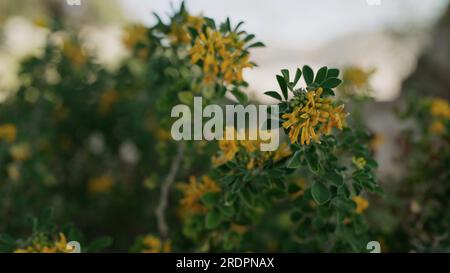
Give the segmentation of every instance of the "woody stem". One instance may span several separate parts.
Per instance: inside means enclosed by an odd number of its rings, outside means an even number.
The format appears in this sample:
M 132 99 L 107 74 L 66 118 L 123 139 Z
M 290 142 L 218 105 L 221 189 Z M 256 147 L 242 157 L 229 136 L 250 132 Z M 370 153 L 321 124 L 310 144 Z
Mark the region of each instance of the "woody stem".
M 170 194 L 170 190 L 178 172 L 185 153 L 186 146 L 185 142 L 179 142 L 177 148 L 177 153 L 174 159 L 171 164 L 169 172 L 165 178 L 161 187 L 160 198 L 159 203 L 157 207 L 155 212 L 157 220 L 158 229 L 162 239 L 166 239 L 168 235 L 169 229 L 166 219 L 165 214 Z

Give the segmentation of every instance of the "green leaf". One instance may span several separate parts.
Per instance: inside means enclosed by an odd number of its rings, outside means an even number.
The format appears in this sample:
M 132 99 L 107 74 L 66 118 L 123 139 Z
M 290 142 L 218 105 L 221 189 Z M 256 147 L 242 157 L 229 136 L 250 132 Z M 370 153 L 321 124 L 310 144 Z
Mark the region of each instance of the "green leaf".
M 268 91 L 264 93 L 264 94 L 276 99 L 282 101 L 282 98 L 278 92 L 274 91 Z
M 231 30 L 231 26 L 230 19 L 227 17 L 225 25 L 226 25 L 226 30 L 230 32 Z
M 283 77 L 279 75 L 276 76 L 276 77 L 279 85 L 281 89 L 283 96 L 286 100 L 288 99 L 288 95 L 287 84 Z
M 208 17 L 204 17 L 204 19 L 206 23 L 207 27 L 208 26 L 214 30 L 216 30 L 216 25 L 214 20 Z
M 314 82 L 318 84 L 320 84 L 326 79 L 327 73 L 328 68 L 327 67 L 323 67 L 318 70 L 318 71 Z
M 181 102 L 187 105 L 191 105 L 193 102 L 193 98 L 194 96 L 192 92 L 188 91 L 178 92 L 178 98 L 180 101 Z
M 335 96 L 335 95 L 334 91 L 330 88 L 323 88 L 323 91 L 322 96 L 326 97 L 331 96 Z
M 251 48 L 264 47 L 265 47 L 265 44 L 261 42 L 258 42 L 254 43 L 250 45 L 245 48 L 246 50 Z
M 206 216 L 205 221 L 205 225 L 207 229 L 213 229 L 217 227 L 220 224 L 221 220 L 221 216 L 219 211 L 217 210 L 211 210 Z
M 89 245 L 87 250 L 90 252 L 99 252 L 103 250 L 111 245 L 113 241 L 110 237 L 102 237 L 95 240 Z M 82 251 L 84 250 L 82 249 L 81 249 Z
M 292 169 L 296 169 L 300 167 L 301 167 L 300 152 L 301 151 L 297 151 L 289 160 L 287 163 L 286 167 Z
M 326 174 L 325 179 L 329 180 L 332 183 L 337 186 L 339 186 L 343 185 L 344 181 L 343 182 L 343 177 L 341 175 L 334 171 L 333 171 Z
M 237 32 L 239 30 L 240 26 L 244 24 L 243 20 L 242 22 L 241 20 L 236 26 L 234 29 L 234 32 Z
M 218 203 L 220 199 L 221 195 L 220 193 L 216 192 L 208 192 L 201 197 L 201 201 L 206 205 L 209 207 L 211 207 Z
M 338 86 L 342 83 L 342 80 L 341 80 L 337 78 L 329 78 L 324 82 L 323 82 L 322 86 L 326 88 L 334 88 Z
M 302 71 L 298 68 L 297 68 L 293 84 L 295 86 L 298 82 L 300 79 L 302 75 Z
M 286 82 L 289 83 L 290 81 L 289 70 L 285 69 L 282 69 L 281 72 Z
M 239 103 L 244 104 L 246 104 L 248 102 L 248 98 L 246 94 L 241 91 L 237 89 L 232 90 L 231 92 L 234 96 L 239 102 Z
M 311 192 L 314 200 L 320 205 L 322 205 L 328 201 L 331 197 L 331 195 L 327 187 L 323 184 L 319 182 L 314 182 L 313 186 L 312 184 Z
M 327 76 L 327 78 L 336 78 L 338 77 L 340 72 L 339 71 L 338 69 L 332 68 L 333 69 L 328 69 Z
M 313 83 L 314 77 L 314 73 L 310 66 L 305 65 L 302 70 L 305 81 L 307 85 L 311 85 L 309 84 Z
M 255 36 L 254 34 L 251 34 L 247 36 L 244 40 L 244 42 L 248 42 L 256 37 Z

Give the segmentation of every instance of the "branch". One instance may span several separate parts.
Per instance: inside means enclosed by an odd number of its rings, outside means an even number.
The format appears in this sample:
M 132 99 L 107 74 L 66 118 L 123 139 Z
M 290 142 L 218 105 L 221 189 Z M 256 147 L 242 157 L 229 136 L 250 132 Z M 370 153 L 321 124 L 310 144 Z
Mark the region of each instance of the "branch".
M 170 189 L 175 179 L 184 156 L 186 146 L 185 142 L 179 142 L 177 148 L 177 153 L 170 167 L 170 170 L 163 183 L 161 187 L 160 198 L 159 203 L 155 211 L 157 220 L 158 228 L 160 235 L 163 239 L 167 239 L 169 228 L 167 224 L 165 216 L 165 212 L 167 207 L 170 193 Z

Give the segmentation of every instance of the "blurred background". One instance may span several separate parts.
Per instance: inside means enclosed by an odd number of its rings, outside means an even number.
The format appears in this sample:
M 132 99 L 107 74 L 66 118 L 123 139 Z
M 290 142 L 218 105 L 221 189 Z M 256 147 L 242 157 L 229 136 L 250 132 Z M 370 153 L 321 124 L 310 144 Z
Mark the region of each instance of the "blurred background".
M 414 92 L 417 84 L 424 85 L 432 80 L 434 85 L 422 87 L 431 95 L 437 95 L 449 98 L 450 53 L 448 0 L 435 0 L 425 1 L 415 0 L 381 1 L 381 5 L 370 5 L 370 1 L 360 0 L 339 1 L 335 0 L 305 1 L 286 0 L 281 2 L 273 0 L 225 1 L 190 0 L 186 3 L 193 14 L 205 14 L 220 21 L 228 16 L 232 19 L 245 21 L 246 29 L 257 36 L 267 47 L 253 51 L 253 58 L 259 67 L 244 72 L 250 85 L 249 91 L 255 99 L 264 103 L 271 102 L 262 92 L 276 88 L 274 76 L 282 68 L 294 69 L 306 63 L 315 69 L 325 65 L 342 67 L 353 66 L 375 71 L 370 79 L 372 95 L 378 103 L 366 109 L 369 127 L 385 136 L 378 159 L 381 163 L 380 174 L 396 175 L 400 169 L 392 159 L 391 152 L 395 147 L 394 136 L 401 127 L 396 125 L 391 112 L 382 110 L 407 92 Z M 16 90 L 19 82 L 17 75 L 19 62 L 31 54 L 38 54 L 45 43 L 46 31 L 33 23 L 49 16 L 61 16 L 73 25 L 82 25 L 81 35 L 86 47 L 95 50 L 99 61 L 111 69 L 117 68 L 128 53 L 121 41 L 124 23 L 131 21 L 149 25 L 156 22 L 152 12 L 169 15 L 182 1 L 134 0 L 109 1 L 97 0 L 82 0 L 82 6 L 70 6 L 61 0 L 45 0 L 38 3 L 26 1 L 6 1 L 0 3 L 0 18 L 4 28 L 0 53 L 0 102 Z
M 221 21 L 228 17 L 235 23 L 245 21 L 245 29 L 265 43 L 266 47 L 252 50 L 252 58 L 259 66 L 245 71 L 245 78 L 249 83 L 248 92 L 253 100 L 262 103 L 273 103 L 263 93 L 277 88 L 274 75 L 284 68 L 292 70 L 305 64 L 311 65 L 315 70 L 322 66 L 357 67 L 359 71 L 370 71 L 366 85 L 373 99 L 372 103 L 363 105 L 362 111 L 365 125 L 378 136 L 376 158 L 379 163 L 378 175 L 382 184 L 388 184 L 400 179 L 410 172 L 399 155 L 401 148 L 398 136 L 404 130 L 411 127 L 411 123 L 398 119 L 396 109 L 410 96 L 436 96 L 448 100 L 450 96 L 450 9 L 448 0 L 399 0 L 393 1 L 381 0 L 380 5 L 370 5 L 374 1 L 358 0 L 312 0 L 223 0 L 218 1 L 198 0 L 186 0 L 186 5 L 193 15 L 205 15 Z M 50 30 L 45 25 L 56 17 L 66 25 L 81 30 L 75 35 L 86 51 L 93 52 L 96 63 L 112 73 L 120 71 L 122 64 L 132 54 L 123 41 L 125 26 L 133 22 L 149 26 L 157 22 L 152 12 L 159 14 L 163 20 L 180 6 L 181 0 L 172 1 L 150 0 L 81 0 L 81 6 L 70 6 L 63 0 L 2 0 L 0 4 L 0 106 L 19 92 L 20 88 L 28 80 L 20 76 L 21 64 L 24 60 L 45 55 L 45 47 Z M 154 189 L 155 178 L 146 172 L 143 165 L 135 169 L 129 166 L 137 162 L 153 162 L 152 152 L 148 152 L 145 138 L 133 139 L 123 125 L 112 131 L 116 138 L 112 140 L 122 161 L 129 162 L 121 167 L 130 180 L 137 176 L 140 183 Z M 151 209 L 145 212 L 128 215 L 128 209 L 138 207 L 139 201 L 122 208 L 123 199 L 114 204 L 121 221 L 152 214 Z M 88 147 L 94 150 L 104 143 L 102 134 L 89 131 Z M 104 232 L 121 232 L 120 223 L 115 223 L 117 229 L 89 230 L 93 236 Z M 86 216 L 78 214 L 77 222 L 85 225 L 95 218 L 95 214 Z M 132 230 L 136 234 L 145 232 L 145 228 L 137 225 Z M 97 181 L 100 185 L 109 183 L 104 176 Z M 124 246 L 130 243 L 125 237 L 119 245 Z M 142 100 L 142 111 L 135 115 L 145 113 L 145 104 Z M 142 196 L 136 199 L 143 200 L 147 197 L 137 189 Z M 104 200 L 96 204 L 101 208 Z M 104 168 L 116 169 L 116 165 Z M 72 160 L 84 161 L 83 157 Z M 56 204 L 62 200 L 52 200 Z

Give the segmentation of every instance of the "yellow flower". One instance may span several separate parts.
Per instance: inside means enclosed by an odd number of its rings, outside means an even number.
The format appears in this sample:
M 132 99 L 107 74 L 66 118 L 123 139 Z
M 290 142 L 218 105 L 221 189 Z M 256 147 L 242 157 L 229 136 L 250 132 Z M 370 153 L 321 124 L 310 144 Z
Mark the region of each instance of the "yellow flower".
M 250 159 L 247 164 L 246 167 L 248 170 L 252 170 L 255 166 L 255 158 L 250 158 Z
M 260 141 L 254 140 L 241 140 L 239 143 L 247 152 L 252 153 L 258 150 L 259 149 Z
M 42 28 L 47 28 L 49 24 L 48 25 L 48 20 L 46 18 L 42 17 L 39 17 L 37 18 L 33 21 L 34 25 Z
M 161 241 L 158 237 L 150 235 L 143 237 L 142 243 L 144 247 L 144 249 L 140 252 L 145 253 L 166 253 L 171 251 L 171 245 L 170 241 L 162 242 Z
M 372 76 L 375 71 L 373 69 L 368 71 L 366 71 L 358 67 L 349 67 L 344 70 L 343 76 L 343 80 L 345 84 L 350 84 L 356 87 L 357 88 L 362 88 L 368 85 L 370 77 Z
M 284 158 L 285 158 L 291 155 L 292 153 L 292 152 L 289 146 L 285 143 L 281 143 L 279 147 L 275 152 L 275 153 L 273 157 L 274 162 L 277 162 Z
M 352 162 L 358 169 L 362 169 L 364 168 L 366 164 L 366 160 L 362 157 L 357 157 L 359 158 L 353 157 L 352 158 Z
M 200 32 L 202 27 L 205 22 L 203 17 L 199 16 L 186 15 L 183 22 L 179 23 L 174 20 L 171 25 L 170 29 L 169 38 L 172 44 L 186 44 L 190 42 L 192 38 L 188 30 L 189 28 L 193 28 L 198 32 Z
M 17 134 L 17 129 L 15 125 L 11 124 L 4 124 L 0 126 L 0 140 L 4 139 L 5 140 L 10 143 L 14 142 L 16 138 Z
M 241 225 L 233 223 L 230 226 L 230 230 L 231 230 L 241 235 L 246 233 L 247 232 L 249 228 L 248 227 L 244 225 Z
M 108 90 L 104 92 L 103 92 L 100 98 L 99 107 L 98 105 L 98 110 L 101 115 L 105 115 L 109 113 L 112 109 L 114 105 L 119 99 L 119 94 L 117 91 L 113 90 Z
M 367 200 L 360 196 L 353 196 L 352 199 L 356 204 L 356 208 L 355 211 L 357 214 L 361 214 L 368 208 L 369 204 L 369 202 Z
M 190 51 L 191 59 L 192 63 L 195 64 L 201 61 L 203 62 L 204 82 L 208 84 L 214 83 L 217 78 L 221 74 L 225 83 L 239 82 L 243 82 L 242 69 L 254 67 L 253 65 L 249 60 L 249 55 L 243 50 L 244 42 L 239 40 L 239 36 L 235 33 L 223 34 L 219 31 L 207 28 L 205 33 L 200 33 L 196 39 L 193 46 Z
M 450 119 L 450 106 L 448 102 L 446 100 L 437 98 L 438 99 L 433 99 L 431 103 L 431 107 L 430 111 L 432 116 L 437 117 L 441 117 L 446 119 Z
M 234 140 L 219 140 L 219 147 L 226 159 L 229 161 L 233 160 L 233 159 L 235 155 L 239 150 L 238 146 L 238 142 Z
M 282 115 L 282 119 L 287 119 L 282 125 L 284 128 L 289 129 L 289 137 L 292 143 L 297 143 L 300 135 L 300 144 L 305 145 L 303 144 L 309 145 L 312 140 L 320 144 L 320 133 L 330 134 L 333 127 L 342 130 L 345 125 L 345 118 L 348 114 L 344 112 L 344 105 L 333 107 L 331 99 L 320 97 L 324 89 L 320 88 L 315 91 L 311 91 L 307 92 L 304 105 L 298 106 L 290 113 L 286 113 Z
M 207 176 L 203 176 L 202 181 L 198 182 L 194 176 L 190 176 L 190 182 L 187 184 L 180 185 L 180 187 L 183 192 L 183 197 L 180 202 L 181 205 L 184 211 L 189 214 L 204 214 L 209 210 L 201 204 L 200 199 L 204 194 L 211 192 L 219 192 L 221 189 L 214 180 Z
M 10 153 L 12 157 L 15 161 L 24 161 L 30 158 L 31 156 L 31 149 L 29 144 L 27 143 L 20 143 L 22 144 L 18 144 L 11 147 L 10 152 Z
M 66 39 L 64 42 L 63 47 L 63 53 L 71 62 L 74 65 L 78 68 L 82 66 L 86 63 L 87 59 L 87 58 L 81 46 L 70 40 Z
M 161 129 L 161 128 L 157 130 L 156 135 L 158 140 L 161 141 L 166 141 L 171 139 L 171 132 L 167 130 L 163 129 Z
M 376 133 L 372 138 L 370 141 L 369 145 L 372 151 L 377 151 L 382 144 L 383 144 L 385 140 L 383 135 L 379 133 Z
M 303 196 L 304 193 L 306 188 L 306 180 L 305 180 L 301 178 L 295 184 L 300 188 L 299 191 L 296 192 L 291 194 L 291 199 L 294 200 L 302 196 Z
M 429 128 L 429 131 L 434 134 L 438 135 L 442 135 L 445 134 L 446 130 L 446 128 L 444 124 L 440 121 L 438 120 L 434 120 L 436 121 L 433 121 Z
M 125 46 L 129 49 L 134 49 L 135 47 L 138 43 L 142 43 L 144 44 L 148 42 L 149 38 L 147 34 L 148 30 L 144 25 L 138 24 L 132 24 L 134 25 L 129 25 L 125 27 L 124 34 L 122 38 L 122 40 Z
M 15 163 L 11 163 L 7 165 L 7 171 L 6 169 L 9 178 L 13 181 L 17 181 L 21 178 L 21 174 L 18 165 Z
M 64 234 L 63 233 L 59 233 L 59 240 L 51 242 L 48 242 L 48 238 L 42 234 L 39 235 L 34 239 L 32 244 L 23 248 L 20 248 L 14 251 L 14 253 L 66 253 L 71 251 L 66 248 L 67 246 L 67 240 Z
M 212 160 L 212 164 L 215 168 L 216 167 L 226 164 L 228 161 L 226 157 L 222 154 L 223 155 L 217 156 L 219 157 L 213 156 L 211 162 Z
M 105 175 L 90 180 L 88 183 L 88 192 L 92 194 L 104 193 L 109 191 L 112 188 L 113 184 L 113 177 L 109 175 Z

